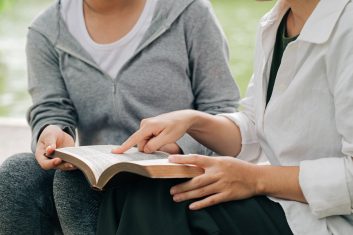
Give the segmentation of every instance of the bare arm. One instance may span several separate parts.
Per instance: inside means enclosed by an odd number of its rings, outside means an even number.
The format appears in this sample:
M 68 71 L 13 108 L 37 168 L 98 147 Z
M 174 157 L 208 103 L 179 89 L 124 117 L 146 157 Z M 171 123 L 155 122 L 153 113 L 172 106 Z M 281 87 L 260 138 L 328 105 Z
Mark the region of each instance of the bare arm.
M 150 153 L 155 151 L 167 144 L 174 143 L 186 133 L 190 134 L 195 139 L 210 149 L 222 155 L 236 156 L 240 152 L 241 146 L 241 137 L 239 128 L 231 121 L 224 117 L 216 116 L 193 110 L 183 110 L 160 115 L 159 116 L 143 120 L 141 123 L 140 129 L 136 132 L 119 148 L 113 150 L 113 153 L 121 153 L 136 145 L 138 145 L 140 151 Z
M 238 126 L 233 122 L 227 118 L 220 116 L 214 116 L 199 112 L 198 112 L 193 115 L 193 119 L 192 124 L 187 132 L 189 134 L 199 142 L 221 155 L 228 156 L 234 156 L 238 155 L 241 149 L 241 136 L 240 131 Z

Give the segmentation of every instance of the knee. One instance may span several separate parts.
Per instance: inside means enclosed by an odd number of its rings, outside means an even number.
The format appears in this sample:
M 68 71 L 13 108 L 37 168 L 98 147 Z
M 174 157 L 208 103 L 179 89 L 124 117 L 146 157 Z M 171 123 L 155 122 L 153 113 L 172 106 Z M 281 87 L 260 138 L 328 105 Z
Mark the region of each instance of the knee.
M 23 154 L 18 154 L 11 157 L 6 160 L 0 167 L 0 186 L 4 186 L 19 187 L 26 187 L 26 185 L 35 185 L 40 182 L 49 178 L 53 173 L 53 171 L 45 171 L 41 169 L 34 156 L 34 154 L 30 153 L 21 153 Z
M 85 185 L 87 184 L 87 182 L 84 175 L 81 171 L 77 170 L 73 171 L 56 171 L 55 175 L 54 176 L 54 190 L 55 188 L 59 189 L 75 187 Z
M 18 154 L 11 157 L 6 160 L 0 167 L 0 195 L 2 195 L 2 207 L 11 205 L 4 205 L 10 203 L 8 202 L 12 202 L 12 207 L 15 201 L 23 202 L 23 199 L 29 197 L 29 192 L 34 191 L 30 189 L 32 189 L 33 185 L 29 180 L 31 177 L 31 170 L 36 164 L 33 154 Z
M 32 162 L 32 160 L 35 160 L 35 157 L 33 153 L 18 153 L 20 154 L 16 154 L 8 158 L 3 162 L 2 166 L 7 165 L 17 165 L 18 163 L 27 162 Z
M 58 210 L 62 210 L 60 208 L 68 204 L 77 203 L 82 205 L 87 202 L 92 203 L 95 201 L 97 201 L 100 196 L 100 193 L 93 190 L 91 188 L 83 173 L 77 170 L 78 171 L 74 171 L 68 172 L 58 171 L 55 173 L 53 185 L 53 192 L 55 203 L 58 209 Z
M 3 163 L 0 167 L 0 179 L 2 182 L 5 178 L 7 180 L 5 181 L 17 179 L 19 176 L 22 180 L 23 178 L 23 173 L 28 170 L 31 169 L 38 167 L 38 165 L 33 154 L 31 153 L 20 153 L 22 154 L 17 154 L 9 158 L 3 162 Z
M 81 171 L 77 170 L 75 171 L 56 171 L 54 178 L 53 187 L 53 191 L 55 199 L 56 198 L 63 196 L 67 198 L 68 196 L 73 195 L 85 193 L 90 190 L 90 187 L 84 175 Z

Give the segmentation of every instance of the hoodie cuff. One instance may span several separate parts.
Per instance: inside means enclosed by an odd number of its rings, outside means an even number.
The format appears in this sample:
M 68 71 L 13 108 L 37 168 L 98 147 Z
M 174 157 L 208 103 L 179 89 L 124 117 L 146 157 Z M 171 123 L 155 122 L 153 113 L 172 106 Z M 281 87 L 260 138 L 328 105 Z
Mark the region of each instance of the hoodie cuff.
M 317 160 L 301 161 L 300 166 L 299 181 L 301 188 L 313 214 L 318 218 L 322 218 L 335 215 L 347 215 L 352 213 L 351 201 L 346 174 L 345 158 L 325 158 Z
M 261 152 L 261 148 L 258 142 L 255 126 L 254 125 L 245 114 L 241 112 L 236 112 L 238 113 L 226 114 L 228 113 L 222 114 L 217 115 L 220 116 L 225 117 L 227 118 L 233 122 L 239 127 L 241 133 L 242 143 L 241 151 L 236 157 L 239 159 L 253 163 L 257 163 L 260 157 Z

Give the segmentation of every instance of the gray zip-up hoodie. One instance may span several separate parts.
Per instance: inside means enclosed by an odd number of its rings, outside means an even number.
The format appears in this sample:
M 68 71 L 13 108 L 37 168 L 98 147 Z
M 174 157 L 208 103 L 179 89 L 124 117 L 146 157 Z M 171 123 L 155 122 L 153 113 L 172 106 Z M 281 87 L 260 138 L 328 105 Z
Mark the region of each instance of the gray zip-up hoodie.
M 26 52 L 28 63 L 29 91 L 34 105 L 29 109 L 27 117 L 33 133 L 32 151 L 35 151 L 38 138 L 44 127 L 50 124 L 58 125 L 74 137 L 77 127 L 80 145 L 103 144 L 120 144 L 139 127 L 141 119 L 172 111 L 186 109 L 195 109 L 213 114 L 235 111 L 239 97 L 239 91 L 232 78 L 228 65 L 227 45 L 223 33 L 216 20 L 208 1 L 204 0 L 159 0 L 151 25 L 134 55 L 122 68 L 118 75 L 112 79 L 100 68 L 69 32 L 60 14 L 60 1 L 51 6 L 34 21 L 29 29 Z M 185 153 L 196 153 L 205 154 L 207 150 L 186 134 L 177 142 Z

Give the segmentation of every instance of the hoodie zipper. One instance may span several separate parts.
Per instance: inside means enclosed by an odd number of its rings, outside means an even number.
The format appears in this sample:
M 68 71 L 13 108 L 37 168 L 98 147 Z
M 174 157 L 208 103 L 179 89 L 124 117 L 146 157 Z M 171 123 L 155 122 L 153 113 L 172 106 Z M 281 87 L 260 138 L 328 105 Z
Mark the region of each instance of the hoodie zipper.
M 118 94 L 117 93 L 117 89 L 119 78 L 121 74 L 132 60 L 142 51 L 149 45 L 159 37 L 166 31 L 168 27 L 167 26 L 163 26 L 162 29 L 157 32 L 150 37 L 147 41 L 142 44 L 138 48 L 135 52 L 123 65 L 118 73 L 114 79 L 112 79 L 112 85 L 113 85 L 112 89 L 113 101 L 113 105 L 115 110 L 116 118 L 118 118 L 119 114 L 118 102 L 116 99 Z
M 118 104 L 116 100 L 117 96 L 117 88 L 120 75 L 122 72 L 135 57 L 144 49 L 164 33 L 168 28 L 167 24 L 166 26 L 162 26 L 161 30 L 160 30 L 154 34 L 145 42 L 139 46 L 138 50 L 136 50 L 132 57 L 124 63 L 120 70 L 115 78 L 111 78 L 110 75 L 107 74 L 103 71 L 101 69 L 98 65 L 78 54 L 68 50 L 64 48 L 59 45 L 56 45 L 57 48 L 70 55 L 86 63 L 94 68 L 103 74 L 105 78 L 109 79 L 112 83 L 112 91 L 111 89 L 113 100 L 113 107 L 116 115 L 113 116 L 114 119 L 118 117 Z
M 121 73 L 134 58 L 150 44 L 163 34 L 167 29 L 169 27 L 164 26 L 164 27 L 149 38 L 145 43 L 141 44 L 137 50 L 134 53 L 123 65 L 117 75 L 113 80 L 113 87 L 114 85 L 113 91 L 115 95 L 116 91 L 116 87 Z

